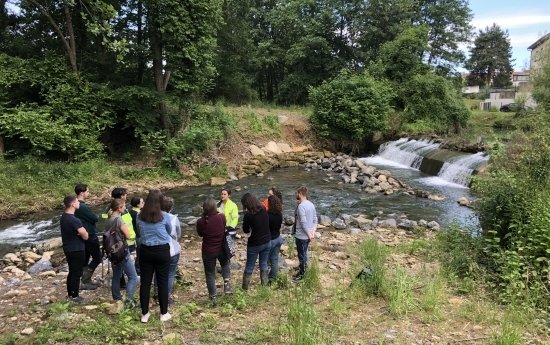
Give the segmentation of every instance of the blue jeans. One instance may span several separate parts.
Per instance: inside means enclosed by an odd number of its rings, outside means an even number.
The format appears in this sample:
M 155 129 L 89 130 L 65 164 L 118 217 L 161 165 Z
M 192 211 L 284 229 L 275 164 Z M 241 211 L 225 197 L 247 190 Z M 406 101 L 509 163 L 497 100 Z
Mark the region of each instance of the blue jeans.
M 271 268 L 269 274 L 269 279 L 271 280 L 277 277 L 279 266 L 279 262 L 278 264 L 280 249 L 283 242 L 281 235 L 276 238 L 270 241 L 270 243 L 271 247 L 269 257 L 270 266 Z
M 169 294 L 172 292 L 174 284 L 176 270 L 177 270 L 180 255 L 179 253 L 175 255 L 170 257 L 170 261 L 168 277 L 168 288 Z
M 296 245 L 299 262 L 299 274 L 302 275 L 305 273 L 305 269 L 307 268 L 308 254 L 308 248 L 310 241 L 309 239 L 306 240 L 295 238 Z
M 127 291 L 126 300 L 128 302 L 133 302 L 134 293 L 136 289 L 137 283 L 137 275 L 135 269 L 134 264 L 131 259 L 129 252 L 128 252 L 126 257 L 123 261 L 116 265 L 113 265 L 112 289 L 112 296 L 114 300 L 121 300 L 120 283 L 120 279 L 123 272 L 128 276 L 128 280 L 126 290 Z
M 247 246 L 247 256 L 245 268 L 244 273 L 247 274 L 252 274 L 255 266 L 256 261 L 259 255 L 259 261 L 260 271 L 268 271 L 268 262 L 270 251 L 270 242 L 261 245 L 255 246 Z

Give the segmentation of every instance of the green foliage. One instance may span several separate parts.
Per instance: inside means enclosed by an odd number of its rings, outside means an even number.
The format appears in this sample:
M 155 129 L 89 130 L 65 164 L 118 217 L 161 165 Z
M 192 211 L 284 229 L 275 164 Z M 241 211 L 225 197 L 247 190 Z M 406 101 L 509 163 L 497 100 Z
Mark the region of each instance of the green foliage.
M 320 86 L 311 90 L 310 95 L 313 106 L 313 114 L 311 118 L 312 123 L 322 136 L 337 140 L 350 140 L 362 142 L 370 135 L 375 132 L 386 128 L 388 114 L 391 110 L 390 103 L 393 93 L 388 84 L 377 80 L 367 74 L 353 75 L 348 71 L 343 71 L 333 80 L 324 83 Z
M 479 263 L 482 259 L 482 240 L 470 232 L 462 229 L 455 225 L 453 225 L 443 231 L 438 232 L 436 239 L 438 258 L 445 273 L 456 276 L 460 278 L 475 278 L 479 273 Z
M 29 146 L 31 154 L 42 155 L 51 152 L 60 152 L 70 159 L 80 160 L 98 157 L 103 153 L 103 146 L 99 139 L 103 130 L 114 123 L 112 111 L 109 106 L 111 96 L 104 86 L 92 84 L 75 74 L 66 71 L 62 62 L 55 58 L 50 57 L 43 61 L 28 59 L 13 58 L 1 53 L 0 58 L 0 94 L 0 135 L 22 142 Z
M 415 301 L 412 293 L 413 283 L 412 279 L 403 268 L 397 267 L 392 273 L 385 283 L 384 289 L 385 291 L 385 295 L 388 301 L 388 308 L 391 315 L 396 316 L 400 316 L 405 315 L 415 308 Z
M 457 132 L 466 125 L 470 114 L 458 92 L 449 81 L 444 78 L 433 73 L 415 75 L 403 88 L 402 97 L 405 108 L 404 113 L 406 122 L 414 122 L 418 120 L 427 120 L 442 131 L 447 132 L 450 126 Z
M 539 61 L 540 67 L 539 69 L 533 71 L 533 82 L 534 86 L 533 91 L 533 97 L 536 101 L 539 107 L 543 108 L 546 112 L 550 111 L 550 51 L 547 49 L 543 51 Z
M 510 79 L 513 69 L 511 63 L 512 51 L 508 31 L 503 31 L 498 25 L 494 24 L 484 30 L 480 30 L 470 51 L 470 57 L 466 65 L 470 73 L 468 84 L 473 85 L 501 87 L 507 87 L 511 85 Z
M 360 285 L 364 290 L 367 295 L 380 296 L 384 294 L 384 289 L 386 270 L 385 263 L 387 255 L 387 249 L 375 239 L 368 239 L 359 246 L 362 269 L 367 270 L 359 277 Z
M 298 286 L 289 291 L 288 301 L 285 309 L 286 315 L 286 320 L 282 323 L 287 337 L 283 342 L 296 345 L 312 345 L 322 343 L 323 334 L 314 305 L 311 292 L 303 286 Z
M 550 262 L 550 210 L 548 202 L 550 195 L 550 134 L 545 114 L 529 115 L 535 132 L 525 134 L 517 133 L 507 148 L 494 153 L 490 174 L 477 179 L 474 186 L 483 199 L 479 206 L 480 216 L 484 230 L 485 250 L 488 254 L 488 268 L 495 273 L 492 282 L 499 292 L 499 297 L 505 302 L 544 309 L 548 308 L 548 277 Z
M 428 43 L 428 28 L 423 26 L 406 29 L 393 40 L 385 43 L 381 46 L 378 59 L 374 64 L 369 65 L 369 71 L 378 78 L 386 78 L 396 83 L 396 86 L 411 79 L 413 75 L 426 72 L 428 68 L 422 61 L 424 51 L 426 50 Z
M 190 125 L 168 141 L 165 148 L 165 152 L 162 161 L 168 165 L 178 165 L 190 158 L 191 155 L 204 152 L 219 144 L 224 140 L 227 140 L 231 132 L 235 127 L 235 121 L 231 114 L 223 109 L 220 105 L 214 108 L 201 107 L 196 109 L 192 116 L 192 120 Z

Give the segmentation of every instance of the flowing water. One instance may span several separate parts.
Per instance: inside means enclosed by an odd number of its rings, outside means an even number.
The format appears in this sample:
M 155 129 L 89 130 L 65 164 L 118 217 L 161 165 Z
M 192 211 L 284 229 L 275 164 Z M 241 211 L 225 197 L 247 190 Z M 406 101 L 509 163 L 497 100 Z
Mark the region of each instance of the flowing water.
M 456 200 L 461 196 L 471 197 L 468 189 L 463 186 L 439 181 L 433 181 L 425 174 L 417 170 L 384 159 L 380 157 L 365 159 L 372 165 L 390 170 L 400 179 L 412 186 L 446 196 L 445 201 L 434 201 L 396 193 L 388 196 L 380 194 L 371 195 L 361 191 L 359 184 L 342 184 L 338 174 L 315 170 L 307 171 L 302 167 L 280 169 L 265 173 L 264 177 L 251 176 L 232 183 L 231 187 L 241 190 L 233 192 L 231 197 L 240 207 L 240 199 L 244 193 L 251 192 L 261 198 L 267 197 L 267 191 L 270 186 L 275 186 L 283 190 L 284 214 L 292 215 L 294 210 L 294 189 L 301 184 L 306 185 L 311 191 L 311 200 L 316 205 L 318 214 L 325 214 L 332 218 L 342 213 L 354 214 L 361 213 L 372 217 L 381 211 L 385 214 L 396 213 L 404 213 L 412 220 L 424 219 L 429 221 L 435 220 L 444 225 L 456 222 L 466 225 L 478 226 L 477 219 L 471 209 L 458 206 Z M 30 244 L 59 235 L 59 223 L 60 211 L 38 214 L 25 218 L 0 222 L 0 252 L 5 252 L 16 246 Z M 200 186 L 167 191 L 167 195 L 175 199 L 174 213 L 178 214 L 182 220 L 192 215 L 192 208 L 201 204 L 208 197 L 218 198 L 220 187 Z M 106 205 L 101 205 L 93 209 L 98 213 L 105 209 Z M 97 230 L 103 229 L 103 224 L 100 220 Z
M 432 174 L 437 174 L 438 178 L 433 178 L 426 180 L 429 184 L 434 184 L 445 185 L 446 182 L 464 186 L 468 186 L 472 175 L 478 170 L 487 165 L 490 158 L 488 154 L 481 152 L 474 154 L 468 154 L 442 149 L 441 144 L 427 139 L 414 139 L 402 138 L 398 140 L 385 143 L 380 146 L 377 157 L 383 158 L 390 162 L 396 163 L 400 166 L 408 167 Z

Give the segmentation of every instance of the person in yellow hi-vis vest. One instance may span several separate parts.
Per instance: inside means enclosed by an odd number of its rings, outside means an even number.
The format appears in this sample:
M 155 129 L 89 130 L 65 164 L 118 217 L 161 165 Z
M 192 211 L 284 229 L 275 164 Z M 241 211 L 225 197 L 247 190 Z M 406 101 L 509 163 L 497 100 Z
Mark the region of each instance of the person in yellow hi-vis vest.
M 231 191 L 229 188 L 223 188 L 221 191 L 220 200 L 217 204 L 218 212 L 224 214 L 226 219 L 226 230 L 232 237 L 236 237 L 236 228 L 238 223 L 239 215 L 238 206 L 230 199 Z
M 130 236 L 127 240 L 127 242 L 131 255 L 136 249 L 136 235 L 133 224 L 131 215 L 126 208 L 120 217 L 126 226 L 127 226 Z M 117 187 L 112 190 L 111 195 L 112 199 L 120 199 L 126 202 L 128 194 L 127 189 L 121 187 Z M 120 288 L 124 289 L 126 286 L 124 275 L 122 275 L 120 282 Z M 105 219 L 109 218 L 108 214 L 108 210 L 100 216 Z

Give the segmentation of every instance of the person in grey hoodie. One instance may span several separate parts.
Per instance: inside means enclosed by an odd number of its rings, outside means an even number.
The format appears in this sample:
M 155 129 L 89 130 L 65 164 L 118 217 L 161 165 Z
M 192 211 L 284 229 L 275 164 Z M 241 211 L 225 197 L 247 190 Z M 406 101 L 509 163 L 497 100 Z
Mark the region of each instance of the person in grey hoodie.
M 315 207 L 312 202 L 308 200 L 308 189 L 304 186 L 298 187 L 295 194 L 298 205 L 296 209 L 295 218 L 295 229 L 294 233 L 299 263 L 299 270 L 296 275 L 293 276 L 293 280 L 298 281 L 303 279 L 307 266 L 308 256 L 308 248 L 309 244 L 315 237 L 315 233 L 317 226 L 317 216 Z

